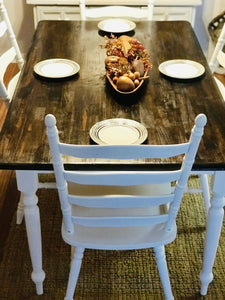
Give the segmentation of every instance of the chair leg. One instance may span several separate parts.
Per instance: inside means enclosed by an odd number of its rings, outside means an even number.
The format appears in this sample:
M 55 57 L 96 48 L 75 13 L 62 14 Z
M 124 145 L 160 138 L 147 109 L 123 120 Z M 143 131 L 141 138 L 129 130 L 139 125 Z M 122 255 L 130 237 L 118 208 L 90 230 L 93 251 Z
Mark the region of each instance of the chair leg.
M 165 297 L 166 300 L 172 300 L 174 299 L 171 288 L 170 282 L 167 265 L 165 254 L 165 250 L 164 246 L 153 247 L 155 253 L 157 265 L 163 288 L 164 289 Z
M 76 247 L 73 259 L 72 264 L 70 271 L 69 279 L 67 287 L 67 291 L 66 295 L 65 300 L 73 300 L 73 297 L 75 289 L 79 274 L 81 266 L 83 256 L 84 248 L 80 247 Z
M 200 174 L 199 176 L 201 184 L 202 191 L 204 199 L 205 205 L 205 210 L 206 216 L 207 218 L 209 207 L 210 209 L 210 193 L 208 179 L 208 175 L 206 174 Z
M 16 224 L 21 224 L 23 220 L 24 214 L 24 206 L 23 199 L 23 195 L 21 192 L 20 197 L 20 198 L 17 208 Z

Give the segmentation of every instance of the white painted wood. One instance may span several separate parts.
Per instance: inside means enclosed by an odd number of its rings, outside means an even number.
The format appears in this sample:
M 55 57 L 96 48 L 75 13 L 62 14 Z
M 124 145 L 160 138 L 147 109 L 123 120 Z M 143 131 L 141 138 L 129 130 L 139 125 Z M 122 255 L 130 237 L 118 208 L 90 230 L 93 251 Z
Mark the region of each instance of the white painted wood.
M 79 6 L 55 6 L 57 7 L 51 6 L 36 6 L 33 8 L 34 12 L 34 23 L 36 28 L 38 22 L 42 20 L 79 20 L 81 19 L 79 10 Z M 191 7 L 181 7 L 183 6 L 175 7 L 171 6 L 163 7 L 159 7 L 155 6 L 154 11 L 153 20 L 163 21 L 180 20 L 185 20 L 190 22 L 193 27 L 195 18 L 195 8 Z M 145 6 L 141 9 L 145 10 Z
M 214 262 L 219 241 L 220 234 L 222 226 L 224 213 L 225 199 L 225 186 L 224 181 L 225 171 L 217 171 L 214 176 L 213 191 L 213 196 L 209 210 L 207 224 L 207 228 L 205 246 L 203 264 L 203 269 L 200 276 L 201 284 L 201 295 L 206 295 L 207 293 L 209 283 L 213 280 L 213 275 L 212 270 Z
M 200 180 L 200 187 L 198 188 L 194 188 L 187 186 L 185 193 L 202 193 L 203 195 L 204 202 L 205 206 L 205 212 L 206 216 L 207 216 L 210 205 L 210 199 L 211 197 L 210 192 L 210 188 L 208 179 L 208 175 L 214 175 L 214 172 L 212 171 L 193 171 L 192 170 L 191 175 L 198 176 Z
M 154 6 L 154 11 L 153 20 L 160 21 L 168 21 L 177 20 L 175 21 L 181 20 L 190 22 L 192 25 L 193 26 L 194 26 L 195 18 L 195 8 L 191 7 L 184 7 L 180 6 L 172 7 L 174 6 L 163 7 L 159 6 L 161 7 Z
M 140 5 L 139 7 L 125 6 L 119 5 L 121 6 L 111 6 L 113 5 L 92 8 L 86 5 L 86 0 L 80 0 L 79 4 L 80 6 L 80 10 L 81 20 L 95 19 L 99 19 L 107 17 L 123 17 L 131 19 L 144 20 L 142 19 L 148 20 L 152 20 L 153 16 L 154 2 L 154 0 L 148 0 L 146 9 L 143 9 Z
M 22 195 L 21 193 L 20 198 L 17 208 L 17 211 L 16 224 L 18 224 L 18 225 L 22 223 L 24 215 L 24 208 L 23 197 L 23 193 Z M 54 182 L 42 182 L 38 181 L 38 189 L 44 189 L 42 188 L 51 189 L 55 189 L 56 187 L 56 183 Z M 48 171 L 36 171 L 37 175 L 40 174 L 51 174 L 54 172 Z
M 217 56 L 217 59 L 220 65 L 225 69 L 225 53 L 224 52 L 220 50 Z M 223 39 L 224 37 L 224 45 L 225 43 L 225 33 Z
M 8 89 L 5 85 L 3 80 L 4 76 L 4 75 L 9 64 L 16 60 L 20 69 L 22 69 L 23 63 L 24 62 L 17 43 L 16 38 L 11 25 L 6 9 L 4 5 L 3 0 L 0 0 L 0 21 L 1 19 L 0 26 L 0 38 L 3 38 L 6 34 L 11 46 L 8 50 L 1 54 L 0 59 L 0 95 L 4 101 L 5 99 L 7 104 L 11 101 L 19 76 L 19 74 L 18 74 L 10 81 Z
M 34 23 L 36 28 L 38 22 L 41 20 L 79 20 L 80 18 L 80 11 L 79 6 L 54 6 L 56 7 L 48 6 L 35 6 L 33 10 L 34 10 Z
M 72 300 L 76 285 L 78 279 L 82 261 L 83 255 L 85 249 L 81 247 L 76 247 L 74 252 L 72 261 L 70 273 L 68 282 L 66 295 L 65 299 L 68 300 Z
M 23 194 L 23 199 L 25 218 L 27 234 L 30 253 L 32 264 L 33 269 L 31 277 L 34 282 L 36 286 L 36 291 L 38 295 L 43 294 L 43 283 L 45 276 L 45 274 L 42 268 L 42 250 L 41 239 L 40 218 L 39 209 L 37 205 L 38 197 L 37 199 L 36 193 L 38 186 L 38 182 L 37 173 L 34 171 L 23 171 L 17 170 L 16 173 L 17 184 L 18 190 Z
M 86 0 L 87 5 L 100 5 L 98 6 L 107 5 L 131 5 L 135 6 L 140 5 L 147 5 L 148 1 L 149 0 Z M 155 4 L 159 6 L 195 6 L 200 5 L 202 4 L 202 0 L 155 0 Z M 28 4 L 39 5 L 79 5 L 79 0 L 26 0 L 27 5 Z M 218 1 L 222 1 L 224 0 L 220 0 Z
M 173 300 L 174 298 L 172 292 L 170 283 L 169 276 L 166 259 L 165 253 L 165 249 L 164 245 L 160 245 L 162 246 L 154 247 L 153 249 L 155 253 L 157 265 L 159 273 L 163 288 L 165 292 L 166 298 L 166 300 Z
M 225 54 L 222 50 L 225 44 L 225 22 L 217 42 L 213 52 L 211 58 L 209 62 L 209 66 L 212 72 L 213 73 L 214 73 L 219 65 L 221 65 L 224 69 L 225 67 Z M 215 76 L 214 78 L 215 80 L 223 98 L 225 101 L 225 87 Z
M 210 191 L 208 179 L 208 175 L 205 173 L 200 173 L 202 172 L 198 173 L 199 176 L 202 189 L 203 199 L 204 197 L 205 208 L 206 216 L 207 216 L 210 206 Z
M 210 68 L 212 73 L 215 71 L 219 64 L 218 59 L 218 55 L 220 54 L 219 59 L 220 57 L 222 64 L 224 61 L 223 56 L 222 54 L 222 57 L 220 53 L 223 48 L 225 43 L 225 22 L 221 32 L 212 55 L 210 60 L 209 63 Z
M 70 273 L 66 299 L 72 299 L 80 269 L 84 248 L 115 250 L 126 250 L 146 248 L 154 248 L 158 267 L 166 299 L 173 299 L 165 257 L 164 246 L 174 240 L 176 236 L 176 218 L 181 201 L 202 135 L 206 120 L 206 115 L 200 114 L 196 118 L 189 142 L 178 145 L 127 145 L 123 146 L 117 145 L 106 145 L 102 146 L 96 145 L 71 145 L 60 143 L 56 126 L 56 118 L 52 115 L 47 115 L 45 121 L 47 128 L 47 133 L 51 152 L 63 217 L 62 234 L 64 241 L 76 249 Z M 70 171 L 64 170 L 62 156 L 68 155 L 82 158 L 107 159 L 149 159 L 175 156 L 181 153 L 184 157 L 181 168 L 175 171 L 76 171 Z M 175 180 L 175 188 L 170 187 Z M 163 190 L 158 189 L 163 183 Z
M 209 24 L 212 20 L 215 17 L 224 11 L 224 0 L 204 0 L 203 3 L 203 20 L 206 30 L 207 30 Z
M 203 3 L 203 9 L 202 16 L 203 22 L 208 39 L 208 49 L 206 55 L 207 59 L 210 59 L 214 50 L 214 44 L 212 41 L 208 31 L 208 26 L 211 21 L 225 10 L 224 1 L 225 0 L 204 0 Z
M 40 20 L 80 20 L 81 18 L 79 11 L 79 0 L 52 0 L 54 1 L 46 0 L 27 0 L 26 3 L 34 5 L 33 9 L 34 15 L 34 22 L 35 28 Z M 185 20 L 190 22 L 194 27 L 195 18 L 196 6 L 201 5 L 203 1 L 199 0 L 154 0 L 154 11 L 153 20 Z M 122 0 L 86 0 L 86 4 L 91 8 L 104 6 L 107 5 L 123 6 L 127 5 L 131 7 L 134 6 L 139 9 L 142 15 L 146 15 L 147 5 L 149 0 Z M 149 19 L 153 19 L 150 16 Z M 152 14 L 150 12 L 149 16 Z
M 42 20 L 81 20 L 79 7 L 65 6 L 55 6 L 57 7 L 49 6 L 36 6 L 33 8 L 34 12 L 34 23 L 36 28 L 38 22 Z M 166 7 L 156 7 L 155 5 L 154 10 L 153 20 L 161 21 L 182 20 L 189 21 L 193 27 L 195 18 L 195 10 L 191 7 L 174 7 L 170 6 Z M 145 9 L 143 6 L 143 10 Z
M 22 223 L 24 217 L 24 213 L 25 207 L 23 201 L 23 195 L 21 192 L 20 197 L 17 207 L 16 218 L 16 224 L 18 224 L 18 225 Z
M 214 76 L 214 78 L 221 94 L 225 102 L 225 87 L 221 81 Z

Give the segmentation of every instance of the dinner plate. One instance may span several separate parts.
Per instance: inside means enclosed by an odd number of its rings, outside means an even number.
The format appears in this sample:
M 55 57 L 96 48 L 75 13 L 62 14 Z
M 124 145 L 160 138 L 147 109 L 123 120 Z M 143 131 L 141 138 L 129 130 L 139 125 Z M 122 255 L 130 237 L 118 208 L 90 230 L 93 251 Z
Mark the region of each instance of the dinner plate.
M 80 68 L 79 64 L 78 64 L 74 61 L 66 59 L 55 58 L 53 59 L 49 59 L 38 62 L 34 67 L 34 72 L 39 75 L 43 77 L 50 78 L 65 78 L 74 75 L 79 72 Z
M 134 30 L 136 26 L 136 24 L 130 20 L 122 19 L 110 18 L 112 19 L 107 19 L 103 20 L 98 23 L 98 28 L 103 31 L 113 33 L 119 33 L 128 32 Z
M 189 60 L 183 59 L 177 59 L 173 60 L 169 60 L 164 62 L 159 65 L 159 71 L 163 74 L 172 78 L 183 79 L 192 79 L 197 78 L 204 74 L 205 70 L 204 66 L 197 62 Z
M 147 129 L 143 125 L 136 121 L 128 119 L 119 118 L 110 119 L 104 120 L 93 125 L 90 131 L 90 136 L 95 143 L 99 144 L 122 145 L 139 144 L 143 143 L 147 138 L 148 134 Z

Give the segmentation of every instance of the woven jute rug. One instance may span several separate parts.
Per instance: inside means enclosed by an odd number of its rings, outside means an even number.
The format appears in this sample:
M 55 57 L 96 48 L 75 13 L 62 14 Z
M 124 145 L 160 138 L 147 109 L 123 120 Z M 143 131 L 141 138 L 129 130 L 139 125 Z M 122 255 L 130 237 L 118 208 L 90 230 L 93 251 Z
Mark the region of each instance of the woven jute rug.
M 24 223 L 16 225 L 15 215 L 12 221 L 9 235 L 4 250 L 4 256 L 0 266 L 0 299 L 14 300 L 39 299 L 63 299 L 65 295 L 69 271 L 70 255 L 70 247 L 63 242 L 61 235 L 61 214 L 56 190 L 38 190 L 41 219 L 43 250 L 43 267 L 46 273 L 46 278 L 44 282 L 44 295 L 40 296 L 36 295 L 35 287 L 30 277 L 32 271 L 28 248 Z M 108 251 L 86 250 L 83 261 L 74 299 L 79 300 L 136 300 L 165 299 L 157 269 L 154 255 L 152 249 L 130 251 Z M 175 299 L 225 299 L 225 245 L 225 232 L 223 227 L 214 267 L 214 279 L 210 286 L 206 297 L 200 296 L 200 285 L 199 274 L 201 273 L 205 235 L 206 223 L 203 200 L 201 194 L 185 194 L 177 220 L 178 228 L 177 240 L 165 247 L 171 284 Z M 196 184 L 196 178 L 192 178 L 190 184 Z

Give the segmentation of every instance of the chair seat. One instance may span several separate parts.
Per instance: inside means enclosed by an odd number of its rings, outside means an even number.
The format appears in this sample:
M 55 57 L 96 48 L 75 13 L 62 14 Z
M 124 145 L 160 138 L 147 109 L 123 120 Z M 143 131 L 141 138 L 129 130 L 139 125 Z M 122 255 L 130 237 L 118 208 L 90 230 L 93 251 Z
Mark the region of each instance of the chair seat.
M 135 226 L 123 228 L 123 229 L 115 227 L 89 227 L 78 225 L 74 225 L 74 234 L 69 234 L 66 230 L 62 222 L 62 234 L 64 241 L 72 246 L 80 246 L 86 248 L 111 250 L 136 249 L 152 247 L 168 244 L 174 240 L 176 236 L 176 224 L 170 232 L 166 232 L 164 229 L 165 224 L 164 223 L 148 226 Z M 76 211 L 76 216 L 97 217 L 122 216 L 126 217 L 131 215 L 140 216 L 158 215 L 163 213 L 167 213 L 168 209 L 168 205 L 163 205 L 155 207 L 143 208 L 121 209 L 103 208 L 86 208 L 73 205 L 73 211 Z
M 72 246 L 78 247 L 78 246 L 91 249 L 114 250 L 128 250 L 155 247 L 161 245 L 165 245 L 171 242 L 175 239 L 176 235 L 176 225 L 173 231 L 167 232 L 163 231 L 164 224 L 159 225 L 155 225 L 147 227 L 128 227 L 123 229 L 123 231 L 117 228 L 97 228 L 89 227 L 89 228 L 77 225 L 73 228 L 75 229 L 73 234 L 70 234 L 66 231 L 63 222 L 62 227 L 62 236 L 65 242 Z

